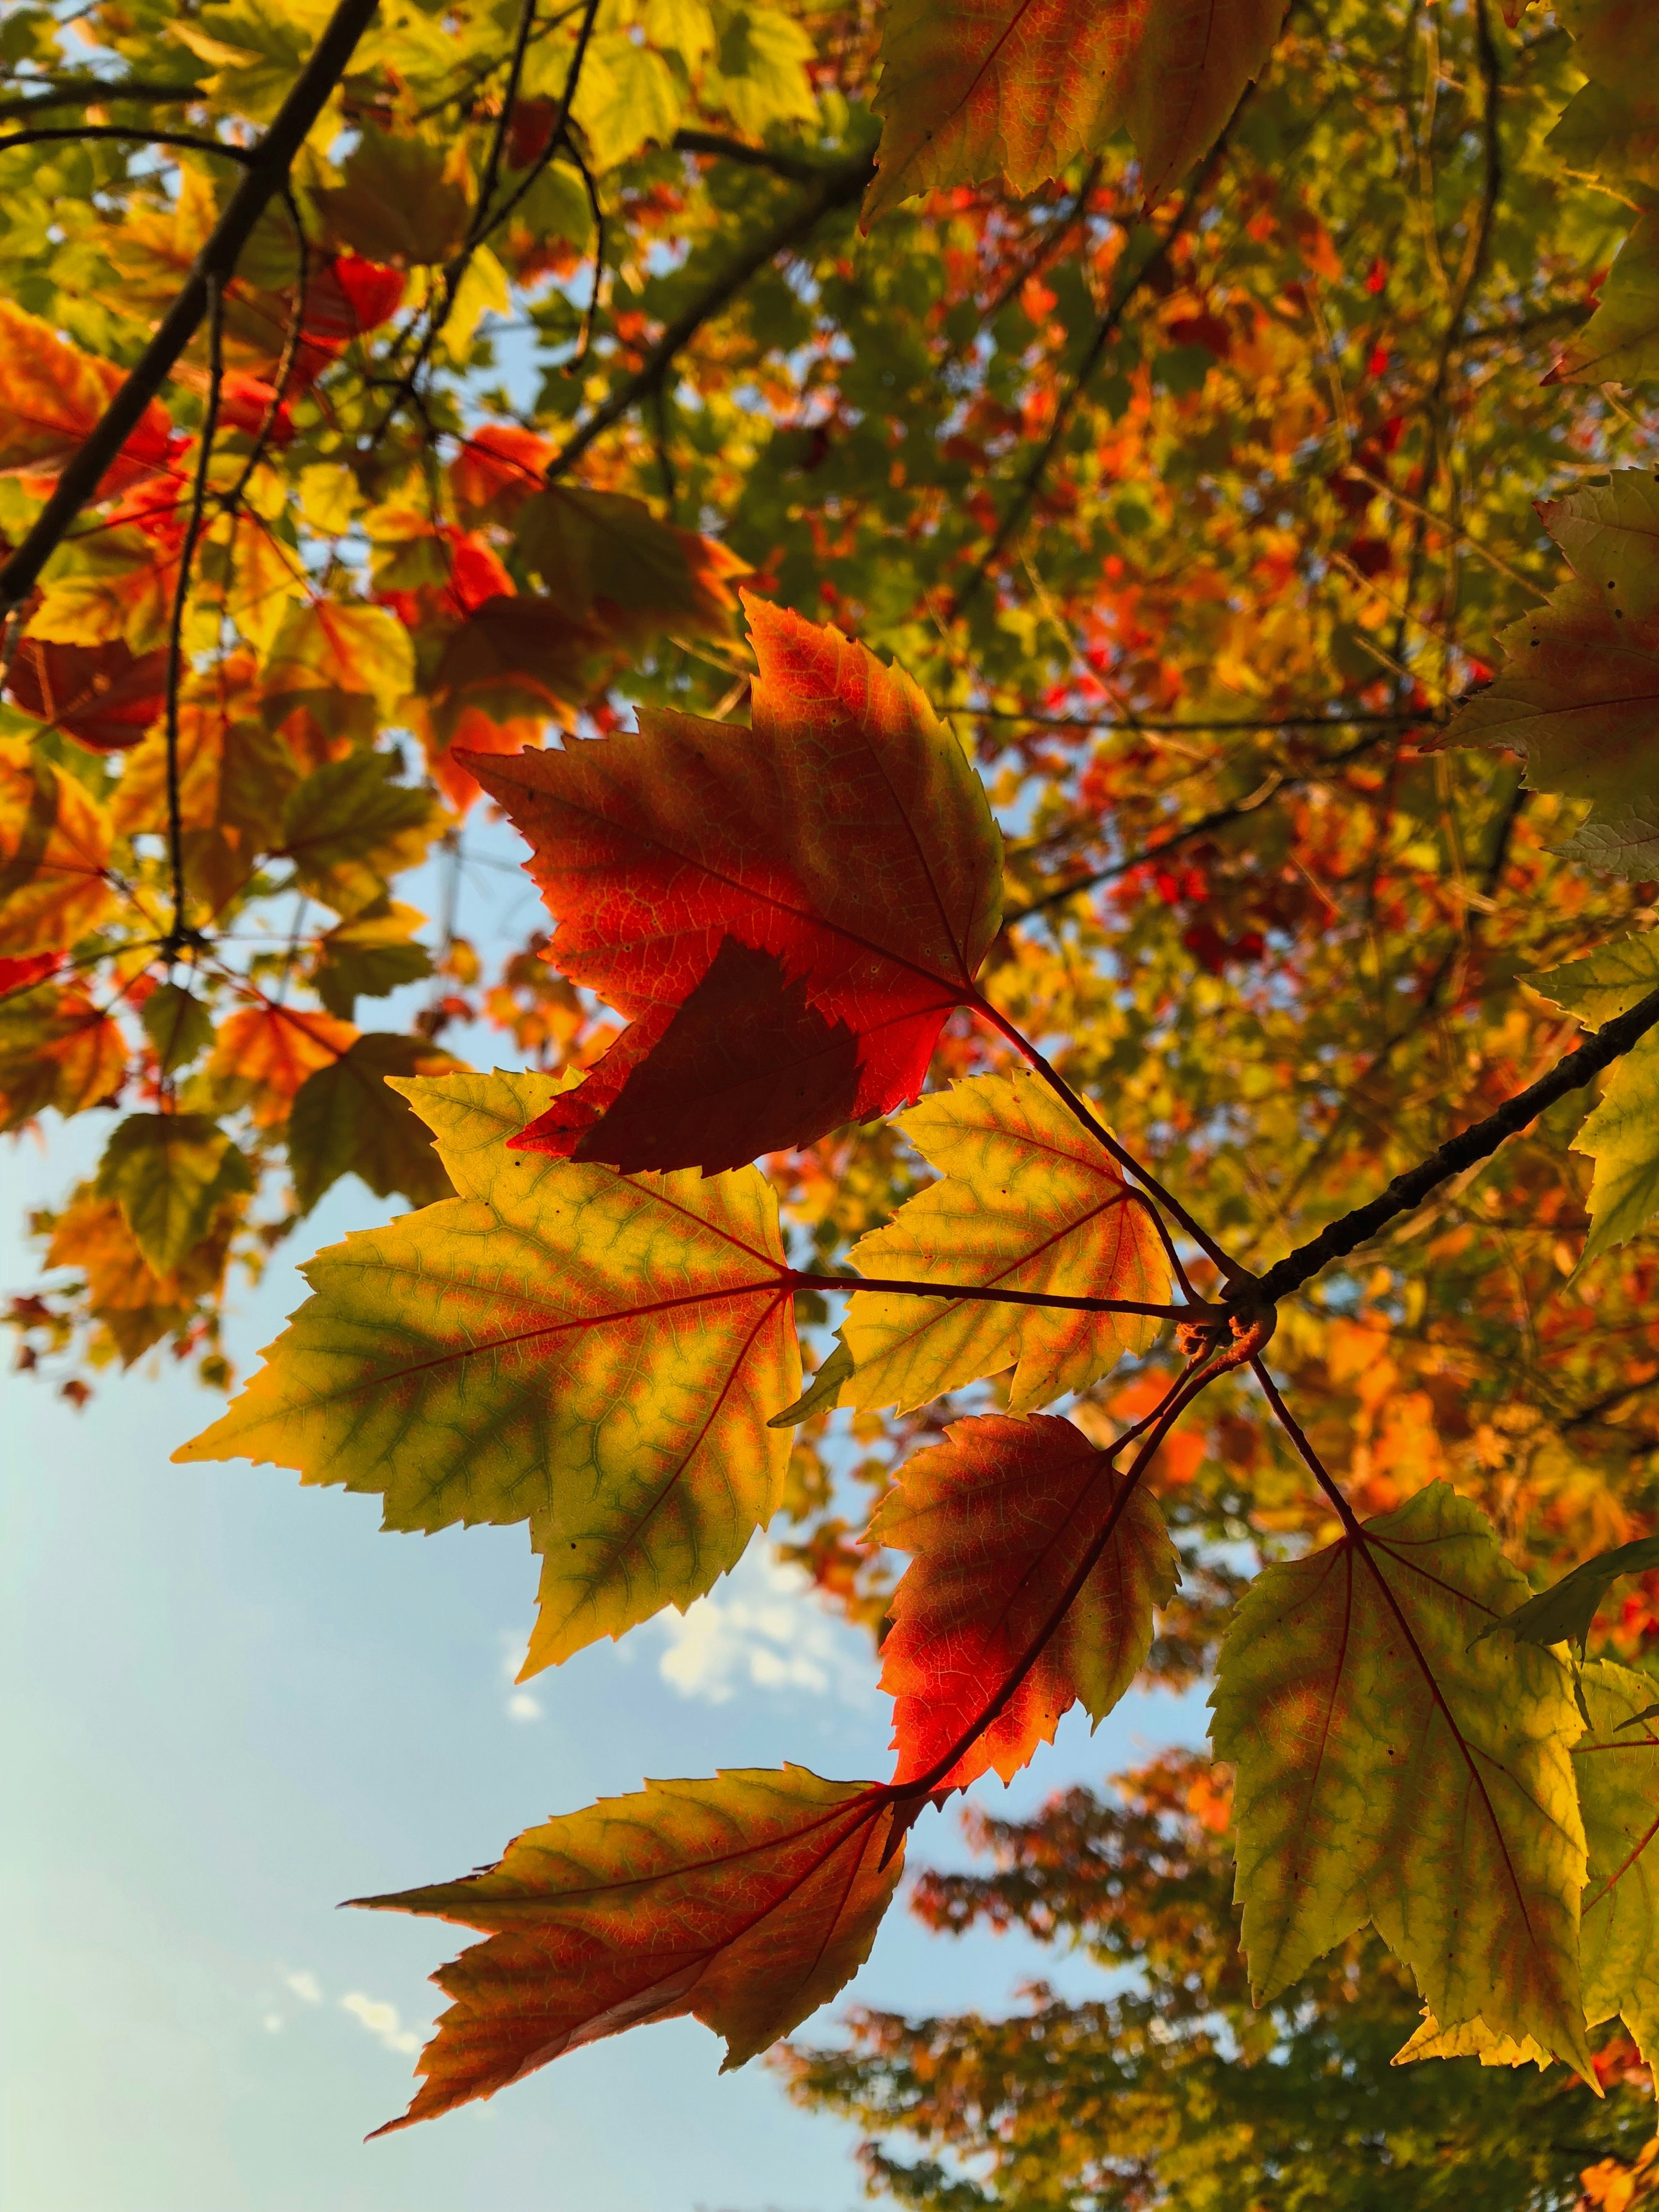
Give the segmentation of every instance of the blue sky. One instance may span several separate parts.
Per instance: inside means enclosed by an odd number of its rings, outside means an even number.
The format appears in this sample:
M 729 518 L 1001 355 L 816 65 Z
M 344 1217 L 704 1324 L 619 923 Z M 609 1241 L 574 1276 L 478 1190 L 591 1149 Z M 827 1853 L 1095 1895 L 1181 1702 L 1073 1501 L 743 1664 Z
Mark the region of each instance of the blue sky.
M 371 2145 L 362 2137 L 407 2101 L 413 2057 L 441 2002 L 424 1978 L 465 1937 L 436 1923 L 334 1910 L 338 1899 L 465 1873 L 534 1821 L 663 1777 L 795 1759 L 835 1777 L 887 1772 L 888 1711 L 868 1644 L 779 1576 L 761 1545 L 686 1620 L 672 1614 L 514 1688 L 537 1576 L 523 1528 L 382 1535 L 376 1502 L 244 1463 L 175 1468 L 167 1455 L 216 1410 L 187 1370 L 151 1362 L 105 1378 L 79 1414 L 29 1377 L 5 1377 L 3 1406 L 4 1712 L 0 1731 L 9 1813 L 0 1840 L 6 1981 L 0 2201 L 12 2212 L 837 2212 L 862 2202 L 848 2127 L 795 2111 L 761 2063 L 721 2078 L 719 2041 L 692 2021 L 647 2028 L 569 2056 L 489 2104 Z M 1082 1992 L 1099 1978 L 1014 1938 L 937 1939 L 896 1910 L 851 1996 L 910 2009 L 1000 2008 L 1034 1972 Z M 1202 1736 L 1199 1700 L 1131 1698 L 1092 1739 L 1077 1718 L 1014 1792 L 980 1791 L 1022 1807 L 1073 1778 L 1098 1779 L 1163 1740 Z M 352 1179 L 337 1187 L 254 1289 L 235 1292 L 228 1346 L 245 1375 L 303 1293 L 294 1263 L 388 1211 Z M 0 1288 L 26 1287 L 33 1271 L 21 1217 L 96 1157 L 106 1115 L 0 1150 Z M 507 861 L 511 839 L 473 823 L 462 929 L 492 951 L 536 922 L 540 903 Z M 917 1859 L 961 1857 L 953 1815 L 921 1825 Z M 361 1022 L 397 1026 L 406 1009 L 360 1005 Z M 459 1048 L 483 1060 L 497 1041 L 477 1036 Z M 403 890 L 433 912 L 435 885 Z

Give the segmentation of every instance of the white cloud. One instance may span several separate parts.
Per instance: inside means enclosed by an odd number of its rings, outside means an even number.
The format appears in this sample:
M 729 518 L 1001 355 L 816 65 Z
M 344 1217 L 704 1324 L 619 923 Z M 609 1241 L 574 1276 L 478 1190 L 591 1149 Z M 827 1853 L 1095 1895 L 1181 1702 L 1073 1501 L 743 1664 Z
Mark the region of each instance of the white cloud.
M 301 1970 L 284 1975 L 284 1984 L 292 1994 L 310 2005 L 322 2002 L 323 1993 L 316 1974 L 309 1970 Z
M 851 1705 L 868 1705 L 875 1685 L 868 1644 L 858 1631 L 830 1617 L 811 1594 L 811 1580 L 802 1569 L 776 1562 L 763 1540 L 758 1540 L 714 1594 L 696 1600 L 683 1613 L 671 1607 L 653 1623 L 667 1641 L 658 1671 L 680 1695 L 716 1704 L 726 1703 L 744 1687 L 835 1697 Z
M 501 1648 L 501 1674 L 508 1688 L 503 1708 L 509 1717 L 522 1723 L 540 1720 L 544 1710 L 540 1701 L 526 1689 L 514 1686 L 528 1652 L 527 1638 L 503 1631 L 500 1638 Z
M 402 2028 L 398 2010 L 387 2002 L 374 2000 L 361 1991 L 353 1991 L 340 1998 L 340 2007 L 393 2052 L 413 2055 L 421 2046 L 421 2037 L 413 2031 Z
M 281 2015 L 273 2012 L 264 2014 L 263 2025 L 266 2031 L 272 2033 L 282 2033 L 284 2024 Z

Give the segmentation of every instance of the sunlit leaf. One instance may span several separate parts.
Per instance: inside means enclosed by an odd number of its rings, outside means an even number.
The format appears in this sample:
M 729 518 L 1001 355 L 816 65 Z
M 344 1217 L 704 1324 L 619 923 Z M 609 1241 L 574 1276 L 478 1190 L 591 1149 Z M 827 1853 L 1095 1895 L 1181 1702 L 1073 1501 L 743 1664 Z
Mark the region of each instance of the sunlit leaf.
M 82 786 L 17 742 L 0 742 L 0 941 L 9 956 L 72 945 L 103 921 L 114 908 L 114 896 L 106 874 L 111 848 L 111 824 L 105 811 Z
M 1659 2054 L 1659 1852 L 1653 1847 L 1659 1831 L 1659 1737 L 1650 1720 L 1636 1733 L 1631 1721 L 1651 1708 L 1653 1679 L 1603 1660 L 1584 1669 L 1583 1684 L 1590 1728 L 1572 1753 L 1589 1856 L 1580 1931 L 1585 2008 L 1591 2026 L 1619 2013 L 1650 2065 Z
M 990 1767 L 1006 1783 L 1054 1734 L 1062 1714 L 1079 1701 L 1097 1723 L 1121 1699 L 1144 1662 L 1152 1639 L 1153 1607 L 1169 1603 L 1180 1575 L 1159 1508 L 1143 1483 L 1124 1496 L 1123 1472 L 1068 1421 L 1041 1414 L 1027 1421 L 997 1415 L 953 1424 L 945 1443 L 911 1456 L 872 1523 L 871 1538 L 914 1555 L 891 1603 L 892 1625 L 882 1645 L 882 1686 L 895 1697 L 896 1783 L 926 1779 L 934 1787 L 963 1788 Z
M 147 998 L 141 1011 L 141 1023 L 155 1051 L 160 1072 L 167 1076 L 197 1058 L 214 1040 L 212 1016 L 202 1000 L 184 987 L 170 982 L 161 985 Z
M 1162 1302 L 1169 1294 L 1168 1270 L 1152 1221 L 1104 1149 L 1035 1073 L 1022 1071 L 959 1083 L 924 1100 L 901 1118 L 905 1133 L 944 1177 L 904 1206 L 891 1224 L 860 1239 L 850 1256 L 865 1276 L 951 1282 L 1054 1295 Z M 858 1406 L 908 1408 L 1014 1365 L 1009 1402 L 1018 1411 L 1048 1403 L 1065 1391 L 1085 1389 L 1126 1352 L 1145 1348 L 1160 1324 L 1135 1316 L 1049 1310 L 978 1299 L 932 1300 L 862 1291 L 851 1300 L 845 1335 L 857 1367 L 848 1394 Z
M 429 791 L 400 782 L 396 762 L 382 753 L 355 751 L 316 769 L 293 789 L 285 806 L 276 850 L 292 860 L 297 879 L 307 891 L 343 916 L 353 917 L 386 897 L 390 878 L 418 864 L 442 825 L 441 809 Z
M 47 323 L 7 301 L 0 301 L 0 474 L 15 473 L 50 481 L 84 442 L 125 379 L 120 368 L 64 343 Z M 166 462 L 171 427 L 165 409 L 152 399 L 100 488 L 104 495 L 112 495 Z
M 158 1275 L 168 1274 L 205 1236 L 222 1200 L 252 1188 L 252 1178 L 246 1159 L 227 1133 L 207 1117 L 189 1114 L 131 1115 L 116 1127 L 105 1148 L 95 1186 L 100 1194 L 117 1199 L 144 1260 Z
M 1483 2021 L 1492 2035 L 1527 2039 L 1588 2072 L 1578 1962 L 1578 1907 L 1587 1862 L 1569 1749 L 1581 1731 L 1567 1669 L 1545 1650 L 1478 1632 L 1528 1595 L 1478 1507 L 1439 1482 L 1328 1548 L 1267 1568 L 1243 1595 L 1223 1646 L 1212 1701 L 1216 1754 L 1234 1762 L 1239 1898 L 1253 1991 L 1261 2003 L 1293 1985 L 1316 1958 L 1370 1922 L 1412 1972 L 1438 2021 Z
M 902 1850 L 883 1863 L 892 1822 L 891 1804 L 868 1784 L 827 1782 L 798 1766 L 734 1771 L 702 1782 L 652 1782 L 641 1792 L 544 1823 L 517 1838 L 496 1868 L 447 1884 L 353 1902 L 446 1919 L 489 1934 L 434 1978 L 453 2001 L 419 2063 L 425 2083 L 398 2127 L 491 2094 L 571 2049 L 636 2024 L 690 2014 L 726 2038 L 727 2069 L 757 2055 L 836 1993 L 862 1965 L 902 1869 Z
M 799 1366 L 772 1193 L 754 1170 L 706 1181 L 693 1175 L 629 1181 L 610 1170 L 507 1151 L 505 1141 L 548 1097 L 547 1078 L 496 1074 L 413 1080 L 401 1089 L 438 1135 L 437 1153 L 460 1196 L 323 1252 L 307 1269 L 314 1293 L 226 1417 L 179 1455 L 185 1458 L 242 1456 L 300 1468 L 306 1480 L 385 1493 L 386 1527 L 430 1530 L 455 1523 L 527 1522 L 542 1559 L 541 1612 L 526 1664 L 532 1671 L 708 1589 L 776 1508 L 789 1443 L 765 1419 L 799 1390 Z
M 1172 0 L 1152 9 L 1118 0 L 1090 9 L 1076 0 L 952 0 L 944 7 L 895 0 L 884 21 L 881 82 L 875 103 L 885 126 L 865 220 L 931 185 L 972 183 L 1002 176 L 1019 192 L 1060 173 L 1078 154 L 1100 149 L 1116 129 L 1127 125 L 1141 158 L 1147 200 L 1158 200 L 1214 139 L 1270 52 L 1284 13 L 1282 0 Z
M 469 765 L 531 842 L 532 872 L 560 925 L 552 954 L 562 969 L 658 1036 L 708 972 L 726 939 L 775 956 L 815 1012 L 855 1032 L 861 1065 L 852 1116 L 881 1113 L 918 1091 L 946 1012 L 974 994 L 974 976 L 997 928 L 1000 844 L 978 780 L 952 735 L 907 679 L 840 636 L 750 598 L 747 604 L 759 665 L 750 731 L 660 710 L 643 715 L 638 733 Z M 679 1126 L 656 1125 L 657 1167 L 704 1164 L 705 1095 L 726 1073 L 731 1026 L 743 1017 L 723 994 L 716 1019 L 677 1032 L 676 1055 L 686 1084 Z M 622 1087 L 603 1060 L 591 1084 L 568 1095 L 526 1138 L 536 1147 L 570 1153 Z M 818 1136 L 850 1110 L 809 1079 L 805 1092 L 817 1109 L 795 1127 L 768 1131 L 773 1146 Z M 775 970 L 759 976 L 765 1018 L 777 1020 Z M 642 1055 L 627 1031 L 617 1050 L 629 1073 Z M 808 1059 L 822 1055 L 823 1034 L 802 1030 Z M 706 1083 L 690 1080 L 704 1055 Z
M 433 974 L 430 953 L 413 936 L 426 918 L 407 904 L 387 900 L 364 908 L 325 933 L 319 941 L 318 963 L 311 980 L 323 1005 L 339 1018 L 350 1019 L 357 996 L 380 997 Z

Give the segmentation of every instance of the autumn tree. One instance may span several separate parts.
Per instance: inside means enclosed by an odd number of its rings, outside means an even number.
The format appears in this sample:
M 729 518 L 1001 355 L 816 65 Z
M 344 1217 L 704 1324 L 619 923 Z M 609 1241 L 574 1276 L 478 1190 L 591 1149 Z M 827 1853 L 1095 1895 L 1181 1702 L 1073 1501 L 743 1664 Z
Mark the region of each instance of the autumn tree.
M 388 1528 L 523 1522 L 541 1570 L 529 1673 L 707 1591 L 765 1528 L 876 1640 L 896 1725 L 890 1778 L 828 1782 L 799 1767 L 664 1783 L 525 1832 L 489 1872 L 368 1901 L 471 1927 L 407 2123 L 494 2091 L 593 2036 L 691 2011 L 743 2062 L 793 2031 L 866 1957 L 917 1821 L 981 1776 L 1019 1772 L 1074 1705 L 1099 1719 L 1136 1680 L 1212 1684 L 1214 1753 L 983 1833 L 996 1870 L 916 1893 L 940 1924 L 1001 1914 L 1138 1970 L 1131 1994 L 988 2024 L 860 2019 L 851 2054 L 785 2055 L 798 2093 L 990 2162 L 978 2175 L 872 2151 L 876 2183 L 921 2204 L 1249 2205 L 1289 2185 L 1380 2203 L 1407 2166 L 1449 2203 L 1474 2167 L 1512 2203 L 1628 2203 L 1644 2186 L 1654 2002 L 1659 1319 L 1650 1221 L 1659 1203 L 1659 506 L 1650 385 L 1659 363 L 1659 22 L 1635 0 L 1563 0 L 1504 19 L 1485 0 L 1206 0 L 778 8 L 744 0 L 92 3 L 70 22 L 21 6 L 0 22 L 8 279 L 0 311 L 0 1086 L 7 1126 L 103 1115 L 97 1170 L 35 1217 L 42 1274 L 11 1303 L 21 1364 L 72 1397 L 155 1352 L 226 1389 L 225 1301 L 344 1176 L 410 1208 L 309 1261 L 310 1299 L 185 1457 L 264 1461 L 383 1498 Z M 489 969 L 465 932 L 466 837 L 491 809 L 517 831 L 552 925 Z M 402 896 L 418 867 L 444 888 L 432 919 Z

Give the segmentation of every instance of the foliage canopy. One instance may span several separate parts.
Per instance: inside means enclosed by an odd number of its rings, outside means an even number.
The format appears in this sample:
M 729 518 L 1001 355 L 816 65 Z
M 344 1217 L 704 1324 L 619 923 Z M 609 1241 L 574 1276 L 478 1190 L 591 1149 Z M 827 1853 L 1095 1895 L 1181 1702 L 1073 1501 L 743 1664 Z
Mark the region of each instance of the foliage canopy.
M 1635 2202 L 1656 2026 L 1656 1456 L 1644 1395 L 1659 1378 L 1659 18 L 1631 0 L 1498 11 L 1486 0 L 1184 0 L 576 1 L 93 0 L 69 25 L 30 5 L 0 21 L 6 298 L 0 304 L 0 1100 L 5 1127 L 112 1112 L 95 1171 L 37 1218 L 43 1276 L 11 1303 L 21 1364 L 83 1398 L 91 1372 L 165 1348 L 223 1390 L 226 1298 L 345 1176 L 411 1209 L 314 1257 L 309 1297 L 244 1390 L 179 1457 L 254 1459 L 383 1498 L 388 1529 L 525 1522 L 542 1571 L 530 1672 L 706 1592 L 776 1517 L 828 1600 L 877 1631 L 896 1718 L 891 1779 L 829 1783 L 797 1767 L 664 1783 L 526 1832 L 488 1873 L 362 1901 L 472 1927 L 408 2121 L 491 2093 L 586 2039 L 690 2011 L 744 2060 L 794 2030 L 866 1956 L 918 1817 L 983 1774 L 1020 1771 L 1075 1703 L 1098 1721 L 1135 1681 L 1212 1682 L 1214 1762 L 1172 1758 L 1024 1826 L 981 1825 L 1000 1868 L 915 1893 L 940 1925 L 1017 1920 L 1139 1970 L 1133 1992 L 985 2024 L 859 2016 L 851 2052 L 785 2054 L 797 2092 L 988 2165 L 869 2155 L 877 2185 L 928 2207 L 1289 2203 L 1500 2175 L 1506 2204 Z M 462 929 L 468 856 L 490 820 L 511 824 L 555 926 L 488 966 Z M 469 1067 L 494 1025 L 517 1073 Z

